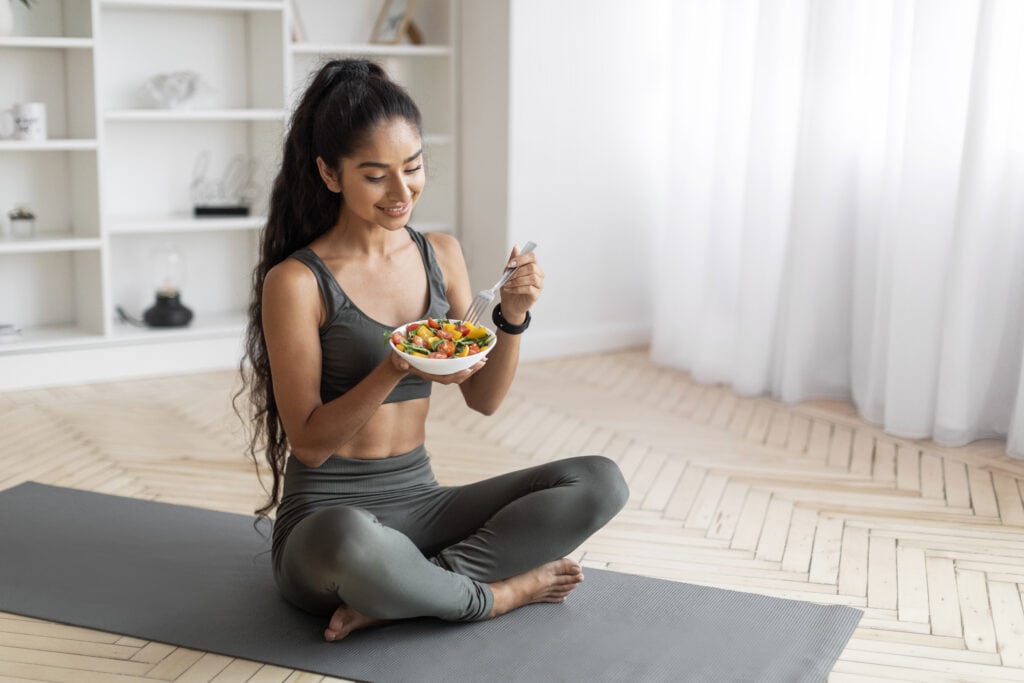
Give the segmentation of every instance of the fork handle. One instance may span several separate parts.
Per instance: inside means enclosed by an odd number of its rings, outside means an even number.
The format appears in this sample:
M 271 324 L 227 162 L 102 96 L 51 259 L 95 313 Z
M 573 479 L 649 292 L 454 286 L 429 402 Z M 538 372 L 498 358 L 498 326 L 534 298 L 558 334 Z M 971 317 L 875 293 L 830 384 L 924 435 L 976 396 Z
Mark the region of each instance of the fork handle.
M 518 271 L 518 267 L 514 268 L 508 269 L 503 274 L 494 289 L 498 289 L 502 286 Z M 525 255 L 533 251 L 537 245 L 531 241 L 525 243 L 517 256 Z

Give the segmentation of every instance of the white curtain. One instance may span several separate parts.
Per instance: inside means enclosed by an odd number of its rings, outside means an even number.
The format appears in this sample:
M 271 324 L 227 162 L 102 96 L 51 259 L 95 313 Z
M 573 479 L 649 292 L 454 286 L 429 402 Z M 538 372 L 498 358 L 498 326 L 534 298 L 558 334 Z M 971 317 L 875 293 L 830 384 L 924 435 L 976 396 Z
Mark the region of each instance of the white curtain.
M 865 419 L 896 435 L 957 446 L 984 437 L 1006 437 L 1010 454 L 1024 457 L 1024 39 L 1024 1 L 1004 0 L 689 0 L 671 3 L 669 80 L 671 84 L 666 217 L 658 236 L 653 360 L 689 370 L 698 380 L 727 383 L 743 394 L 768 394 L 787 402 L 826 397 L 852 399 Z

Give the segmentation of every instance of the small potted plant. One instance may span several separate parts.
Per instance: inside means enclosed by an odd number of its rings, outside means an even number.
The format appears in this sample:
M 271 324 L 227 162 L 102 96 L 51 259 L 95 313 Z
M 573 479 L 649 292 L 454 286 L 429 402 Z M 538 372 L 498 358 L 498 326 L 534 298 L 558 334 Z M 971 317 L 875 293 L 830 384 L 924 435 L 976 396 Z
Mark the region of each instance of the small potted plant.
M 21 205 L 8 211 L 8 217 L 10 221 L 12 236 L 18 238 L 30 237 L 34 234 L 35 222 L 35 215 L 29 207 Z

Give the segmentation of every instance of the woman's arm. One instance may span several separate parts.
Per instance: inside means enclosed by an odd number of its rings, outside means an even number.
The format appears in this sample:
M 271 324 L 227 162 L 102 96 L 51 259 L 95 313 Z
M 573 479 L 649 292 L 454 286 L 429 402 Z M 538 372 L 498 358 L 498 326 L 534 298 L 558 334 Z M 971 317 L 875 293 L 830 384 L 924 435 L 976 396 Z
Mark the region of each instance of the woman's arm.
M 270 362 L 274 396 L 293 455 L 308 467 L 318 467 L 356 435 L 379 408 L 406 372 L 390 357 L 375 368 L 367 377 L 345 394 L 325 405 L 320 399 L 321 357 L 319 333 L 322 317 L 321 295 L 312 272 L 300 262 L 288 259 L 271 269 L 264 282 L 262 313 L 264 330 Z
M 499 338 L 496 347 L 488 354 L 485 367 L 460 383 L 464 399 L 469 407 L 485 415 L 491 415 L 498 409 L 512 383 L 519 360 L 520 336 L 495 330 Z M 519 324 L 525 320 L 526 313 L 539 297 L 543 284 L 544 275 L 532 253 L 519 258 L 517 247 L 512 255 L 519 268 L 515 276 L 501 289 L 502 311 L 505 319 L 514 324 Z M 461 248 L 455 239 L 447 235 L 430 234 L 430 239 L 437 253 L 446 279 L 448 299 L 453 318 L 461 316 L 468 308 L 474 293 L 471 288 L 467 269 Z M 484 319 L 483 323 L 492 328 L 494 323 Z

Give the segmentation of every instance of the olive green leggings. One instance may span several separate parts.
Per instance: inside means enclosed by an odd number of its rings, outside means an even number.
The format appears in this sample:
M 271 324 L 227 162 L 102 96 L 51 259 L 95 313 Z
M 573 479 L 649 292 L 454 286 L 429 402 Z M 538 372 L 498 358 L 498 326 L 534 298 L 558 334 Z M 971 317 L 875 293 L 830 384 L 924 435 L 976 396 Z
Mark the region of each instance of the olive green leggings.
M 319 468 L 307 468 L 293 458 L 288 462 L 284 496 L 274 528 L 274 576 L 284 597 L 303 611 L 328 615 L 343 603 L 368 616 L 385 619 L 431 616 L 454 621 L 486 619 L 494 605 L 489 583 L 511 577 L 568 554 L 618 513 L 628 499 L 628 488 L 616 463 L 602 456 L 583 456 L 560 460 L 459 487 L 441 487 L 436 482 L 425 450 L 421 447 L 409 453 L 379 460 L 359 460 L 334 456 Z

